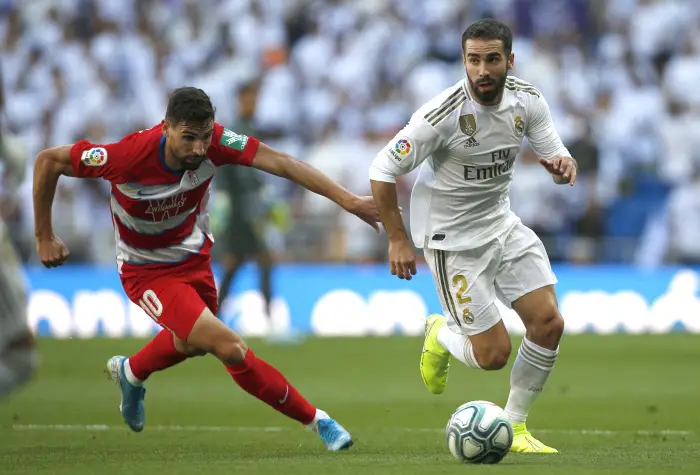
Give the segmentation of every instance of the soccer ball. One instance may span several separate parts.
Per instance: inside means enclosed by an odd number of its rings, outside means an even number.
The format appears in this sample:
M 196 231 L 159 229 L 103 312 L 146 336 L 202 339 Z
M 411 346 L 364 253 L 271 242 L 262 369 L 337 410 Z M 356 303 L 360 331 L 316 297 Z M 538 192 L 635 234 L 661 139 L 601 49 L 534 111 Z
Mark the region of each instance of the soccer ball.
M 507 454 L 513 442 L 513 429 L 503 410 L 497 405 L 487 401 L 472 401 L 458 407 L 448 421 L 446 429 L 446 439 L 448 447 L 452 455 L 464 463 L 487 464 L 499 463 Z

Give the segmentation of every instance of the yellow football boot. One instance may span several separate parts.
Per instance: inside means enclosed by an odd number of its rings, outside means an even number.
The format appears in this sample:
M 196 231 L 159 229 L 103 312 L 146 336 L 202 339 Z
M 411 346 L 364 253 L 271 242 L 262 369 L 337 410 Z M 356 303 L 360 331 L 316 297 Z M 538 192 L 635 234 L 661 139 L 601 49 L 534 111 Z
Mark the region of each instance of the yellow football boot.
M 423 381 L 430 392 L 434 394 L 439 394 L 443 393 L 446 387 L 450 359 L 451 355 L 438 341 L 437 336 L 439 329 L 446 325 L 446 320 L 442 315 L 434 314 L 427 319 L 425 326 L 425 338 L 420 361 L 420 370 Z
M 510 449 L 511 452 L 524 453 L 553 454 L 559 453 L 557 452 L 559 451 L 542 443 L 531 435 L 531 434 L 526 427 L 525 423 L 512 423 L 514 434 L 513 443 Z

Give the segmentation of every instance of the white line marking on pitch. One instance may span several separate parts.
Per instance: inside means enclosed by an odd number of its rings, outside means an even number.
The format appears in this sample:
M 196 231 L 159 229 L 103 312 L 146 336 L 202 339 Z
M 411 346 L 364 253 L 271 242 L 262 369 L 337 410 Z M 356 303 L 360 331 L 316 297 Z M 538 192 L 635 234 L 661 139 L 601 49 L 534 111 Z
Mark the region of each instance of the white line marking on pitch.
M 626 435 L 649 436 L 687 436 L 694 435 L 694 431 L 680 430 L 623 430 L 619 431 L 613 430 L 585 429 L 542 429 L 533 431 L 536 433 L 593 436 L 609 436 Z M 171 425 L 155 425 L 145 428 L 149 431 L 178 432 L 276 432 L 294 430 L 290 427 L 270 426 L 249 427 L 229 426 L 193 426 Z M 101 424 L 84 425 L 68 424 L 14 424 L 11 429 L 18 431 L 99 431 L 126 430 L 126 426 L 116 426 Z M 445 432 L 442 428 L 364 428 L 364 430 L 398 432 L 418 432 L 434 433 Z

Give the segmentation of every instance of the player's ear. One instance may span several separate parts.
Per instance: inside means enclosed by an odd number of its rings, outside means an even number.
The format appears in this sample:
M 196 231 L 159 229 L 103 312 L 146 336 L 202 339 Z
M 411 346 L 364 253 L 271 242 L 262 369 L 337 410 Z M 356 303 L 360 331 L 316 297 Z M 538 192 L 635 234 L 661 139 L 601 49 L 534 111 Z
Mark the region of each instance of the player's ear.
M 514 67 L 514 53 L 511 53 L 508 60 L 508 65 L 509 69 L 513 69 Z
M 168 133 L 169 125 L 168 121 L 164 119 L 161 123 L 162 135 L 167 137 Z

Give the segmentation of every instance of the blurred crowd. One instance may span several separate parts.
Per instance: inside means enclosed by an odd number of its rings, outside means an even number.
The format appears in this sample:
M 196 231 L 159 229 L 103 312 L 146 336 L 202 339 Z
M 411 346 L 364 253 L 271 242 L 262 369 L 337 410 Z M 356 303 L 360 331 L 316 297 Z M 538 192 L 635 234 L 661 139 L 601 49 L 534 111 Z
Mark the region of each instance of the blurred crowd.
M 467 24 L 486 15 L 507 22 L 514 30 L 515 75 L 536 85 L 548 100 L 560 136 L 580 163 L 580 178 L 575 188 L 555 186 L 526 145 L 516 166 L 511 200 L 514 211 L 543 238 L 552 260 L 577 262 L 700 263 L 700 86 L 700 3 L 694 0 L 63 0 L 0 0 L 0 42 L 5 105 L 2 128 L 22 143 L 29 157 L 28 170 L 39 149 L 87 138 L 96 143 L 114 141 L 132 131 L 154 125 L 162 119 L 170 90 L 183 85 L 200 86 L 213 97 L 219 123 L 235 123 L 239 118 L 239 89 L 254 82 L 257 92 L 252 122 L 259 138 L 318 167 L 356 193 L 369 193 L 368 166 L 378 151 L 426 100 L 463 77 L 460 37 Z M 387 239 L 353 217 L 337 212 L 336 206 L 277 178 L 265 177 L 260 198 L 271 204 L 265 236 L 278 259 L 384 260 Z M 113 262 L 114 239 L 108 207 L 109 190 L 105 181 L 61 179 L 54 207 L 55 229 L 71 249 L 74 260 Z M 2 185 L 2 215 L 10 223 L 24 260 L 34 261 L 30 172 L 19 188 Z M 225 195 L 217 192 L 213 205 L 214 222 L 225 227 L 227 205 Z M 406 210 L 414 174 L 399 180 L 400 198 Z

